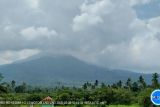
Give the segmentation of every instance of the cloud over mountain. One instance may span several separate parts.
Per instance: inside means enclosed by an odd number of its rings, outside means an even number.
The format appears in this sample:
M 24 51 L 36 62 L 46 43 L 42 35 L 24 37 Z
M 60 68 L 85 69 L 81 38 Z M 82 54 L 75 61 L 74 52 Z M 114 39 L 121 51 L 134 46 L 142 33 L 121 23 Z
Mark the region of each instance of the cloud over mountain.
M 83 60 L 103 66 L 107 66 L 113 68 L 117 68 L 130 69 L 138 71 L 147 72 L 152 72 L 159 71 L 160 69 L 159 65 L 160 61 L 159 55 L 160 51 L 158 49 L 160 46 L 160 30 L 159 32 L 160 24 L 160 15 L 156 17 L 152 17 L 148 19 L 140 19 L 137 13 L 136 6 L 141 7 L 149 4 L 155 2 L 150 0 L 83 0 L 72 0 L 68 1 L 60 0 L 17 0 L 13 1 L 9 0 L 1 0 L 0 5 L 1 9 L 0 10 L 1 17 L 0 18 L 0 54 L 2 54 L 0 62 L 2 64 L 6 62 L 12 62 L 15 60 L 9 61 L 12 59 L 18 59 L 21 57 L 19 54 L 15 54 L 15 50 L 18 53 L 24 50 L 37 50 L 41 52 L 59 53 L 70 54 Z M 10 52 L 12 58 L 8 60 L 3 53 Z M 146 12 L 153 12 L 151 11 L 143 11 Z

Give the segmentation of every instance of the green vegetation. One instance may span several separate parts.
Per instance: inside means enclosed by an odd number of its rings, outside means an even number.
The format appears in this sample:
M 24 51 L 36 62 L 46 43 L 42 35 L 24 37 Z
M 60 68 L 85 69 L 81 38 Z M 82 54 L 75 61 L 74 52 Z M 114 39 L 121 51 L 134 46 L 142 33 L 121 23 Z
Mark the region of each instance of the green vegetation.
M 23 82 L 22 84 L 17 85 L 15 81 L 14 80 L 9 83 L 0 82 L 0 100 L 3 101 L 40 101 L 47 96 L 53 97 L 54 101 L 75 101 L 79 102 L 90 101 L 95 102 L 93 101 L 100 102 L 105 102 L 105 105 L 97 105 L 95 106 L 102 107 L 113 107 L 150 107 L 152 104 L 150 100 L 150 96 L 151 92 L 155 89 L 160 88 L 160 86 L 158 80 L 159 76 L 156 72 L 152 77 L 152 84 L 148 85 L 146 83 L 143 77 L 141 75 L 137 81 L 132 81 L 131 77 L 127 79 L 125 83 L 120 80 L 118 82 L 111 85 L 108 85 L 103 82 L 100 82 L 96 79 L 94 83 L 88 82 L 84 83 L 83 86 L 79 87 L 70 87 L 60 86 L 47 88 L 41 87 L 34 87 L 30 86 Z M 85 107 L 85 105 L 78 105 L 75 107 Z M 0 75 L 0 81 L 4 78 Z M 87 107 L 89 106 L 88 104 Z
M 138 105 L 110 105 L 108 106 L 104 106 L 107 107 L 141 107 Z M 29 105 L 18 105 L 20 106 L 16 105 L 6 105 L 8 106 L 5 105 L 0 107 L 29 107 Z M 84 106 L 80 106 L 83 107 L 100 107 L 96 105 L 82 105 Z M 68 105 L 64 106 L 53 106 L 56 107 L 76 107 L 78 106 L 72 105 L 68 106 Z M 45 105 L 47 106 L 43 105 L 45 106 L 39 105 L 35 105 L 32 107 L 51 107 L 48 105 L 49 106 Z
M 138 105 L 129 105 L 131 106 L 125 105 L 112 105 L 108 107 L 141 107 Z

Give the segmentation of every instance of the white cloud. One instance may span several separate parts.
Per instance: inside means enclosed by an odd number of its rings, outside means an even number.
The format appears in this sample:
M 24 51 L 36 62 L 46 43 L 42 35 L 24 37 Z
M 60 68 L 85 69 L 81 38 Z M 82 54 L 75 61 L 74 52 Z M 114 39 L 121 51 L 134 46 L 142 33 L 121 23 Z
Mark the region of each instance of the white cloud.
M 105 15 L 109 13 L 113 10 L 114 6 L 110 0 L 95 0 L 95 2 L 91 3 L 87 0 L 82 4 L 82 5 L 80 9 L 81 9 L 81 14 L 76 16 L 75 17 L 73 20 L 73 30 L 76 31 L 82 30 L 87 28 L 89 26 L 96 25 L 100 23 L 103 23 L 103 18 L 102 20 L 103 15 Z
M 81 33 L 85 28 L 85 33 L 82 33 L 82 35 L 85 34 L 84 38 L 90 37 L 86 35 L 93 35 L 87 40 L 90 41 L 87 45 L 84 45 L 82 50 L 73 54 L 73 55 L 87 61 L 103 66 L 107 66 L 112 68 L 123 69 L 129 69 L 134 70 L 138 72 L 142 71 L 145 72 L 157 72 L 160 68 L 158 64 L 160 63 L 160 58 L 159 60 L 158 56 L 160 52 L 157 47 L 160 47 L 160 35 L 159 31 L 160 25 L 160 18 L 158 17 L 147 20 L 142 20 L 138 18 L 135 10 L 132 6 L 138 5 L 142 5 L 151 2 L 150 0 L 134 1 L 130 0 L 129 2 L 125 0 L 116 0 L 111 2 L 114 6 L 114 8 L 112 8 L 111 12 L 107 14 L 103 14 L 101 17 L 102 14 L 96 14 L 96 9 L 92 12 L 98 16 L 100 16 L 100 18 L 103 22 L 103 24 L 99 25 L 96 24 L 101 23 L 99 22 L 93 24 L 98 26 L 94 26 L 88 23 L 91 19 L 86 20 L 82 17 L 85 12 L 88 13 L 93 13 L 88 10 L 87 9 L 87 5 L 89 9 L 90 8 L 90 4 L 89 6 L 85 1 L 85 8 L 80 10 L 81 11 L 81 15 L 77 15 L 74 19 L 73 21 L 74 25 L 73 24 L 73 29 L 77 31 L 77 28 Z M 97 42 L 93 43 L 92 44 L 91 40 L 95 40 L 99 41 L 97 45 Z M 76 17 L 84 19 L 79 21 L 80 20 L 74 21 L 78 18 Z M 98 3 L 93 0 L 92 4 L 94 4 Z M 108 11 L 106 7 L 103 11 L 103 12 Z M 87 29 L 90 28 L 92 29 Z
M 40 53 L 40 50 L 34 49 L 22 49 L 24 50 L 14 51 L 11 50 L 5 51 L 0 52 L 0 57 L 1 55 L 0 60 L 0 64 L 9 64 L 19 60 L 25 59 L 29 57 L 37 54 Z
M 81 16 L 77 16 L 74 18 L 74 22 L 73 29 L 74 31 L 78 31 L 80 30 L 87 29 L 85 28 L 91 25 L 92 26 L 93 25 L 97 25 L 98 23 L 102 23 L 103 21 L 101 17 L 100 16 L 90 15 L 86 13 L 82 13 L 84 14 L 81 14 Z
M 160 16 L 158 17 L 152 18 L 148 20 L 148 26 L 156 35 L 156 33 L 160 33 L 160 29 L 159 31 L 160 25 Z
M 149 71 L 151 72 L 160 71 L 158 64 L 160 63 L 159 55 L 160 53 L 159 49 L 160 33 L 159 29 L 160 27 L 160 18 L 158 17 L 153 18 L 144 20 L 138 18 L 135 8 L 136 5 L 141 6 L 151 2 L 151 0 L 84 0 L 72 0 L 68 1 L 60 0 L 39 0 L 38 2 L 33 0 L 16 0 L 17 2 L 9 0 L 0 1 L 0 7 L 2 7 L 0 21 L 0 47 L 1 55 L 13 56 L 11 55 L 7 55 L 7 50 L 13 50 L 10 52 L 14 57 L 19 56 L 15 59 L 22 57 L 24 53 L 20 55 L 17 50 L 30 49 L 37 49 L 42 51 L 40 52 L 44 52 L 48 51 L 52 53 L 64 53 L 70 54 L 86 61 L 107 67 L 123 69 L 128 69 L 140 71 Z M 15 60 L 5 60 L 8 58 L 1 58 L 0 62 L 7 63 L 14 61 Z M 38 8 L 41 12 L 37 11 Z
M 131 6 L 137 5 L 141 5 L 150 3 L 152 0 L 129 0 Z
M 58 35 L 56 31 L 54 30 L 49 31 L 49 29 L 45 27 L 39 27 L 37 28 L 33 27 L 29 27 L 25 29 L 24 29 L 20 32 L 22 36 L 28 40 L 33 40 L 38 38 L 42 38 L 40 37 L 44 38 L 48 38 L 48 39 L 52 37 L 53 36 L 57 36 Z
M 26 0 L 26 1 L 30 7 L 34 9 L 38 9 L 40 4 L 39 5 L 39 0 Z

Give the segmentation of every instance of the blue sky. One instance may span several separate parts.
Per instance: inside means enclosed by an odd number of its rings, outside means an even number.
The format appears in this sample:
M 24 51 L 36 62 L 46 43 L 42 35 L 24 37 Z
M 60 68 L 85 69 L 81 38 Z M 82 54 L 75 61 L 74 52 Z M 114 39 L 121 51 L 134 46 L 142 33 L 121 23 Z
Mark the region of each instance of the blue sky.
M 18 60 L 22 60 L 34 55 L 41 53 L 58 54 L 66 54 L 71 55 L 84 61 L 98 65 L 110 68 L 119 69 L 127 69 L 138 72 L 150 73 L 155 72 L 160 72 L 160 56 L 159 58 L 160 52 L 159 48 L 160 46 L 160 1 L 158 0 L 0 0 L 0 65 L 5 64 L 12 63 Z
M 149 19 L 153 17 L 156 17 L 160 15 L 160 1 L 158 0 L 152 0 L 152 2 L 148 4 L 141 5 L 135 6 L 136 11 L 139 18 L 144 19 Z

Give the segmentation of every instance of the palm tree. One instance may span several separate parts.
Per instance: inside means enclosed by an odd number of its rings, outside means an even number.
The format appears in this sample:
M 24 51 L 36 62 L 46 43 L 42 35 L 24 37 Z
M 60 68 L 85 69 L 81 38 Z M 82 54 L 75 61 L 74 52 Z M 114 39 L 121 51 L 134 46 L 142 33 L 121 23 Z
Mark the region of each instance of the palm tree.
M 83 88 L 83 89 L 87 89 L 87 83 L 84 83 Z
M 99 85 L 99 81 L 97 80 L 95 80 L 95 84 L 93 85 L 98 86 Z
M 126 84 L 126 85 L 129 89 L 130 91 L 132 84 L 131 78 L 128 78 Z
M 155 89 L 156 88 L 159 86 L 158 81 L 159 75 L 156 73 L 155 72 L 152 76 L 152 85 Z
M 14 92 L 16 83 L 13 79 L 11 82 L 11 86 L 12 90 L 11 88 L 12 92 Z
M 145 88 L 146 88 L 146 83 L 142 75 L 139 77 L 138 84 L 139 82 L 139 87 L 141 90 Z
M 120 79 L 119 82 L 117 84 L 118 87 L 121 88 L 123 83 L 122 82 Z

